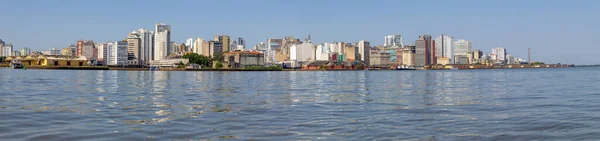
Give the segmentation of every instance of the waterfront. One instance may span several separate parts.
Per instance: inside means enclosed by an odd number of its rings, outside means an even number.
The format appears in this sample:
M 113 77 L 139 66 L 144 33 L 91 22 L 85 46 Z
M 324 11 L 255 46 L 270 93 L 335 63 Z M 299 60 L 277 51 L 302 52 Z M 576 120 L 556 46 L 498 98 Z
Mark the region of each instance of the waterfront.
M 270 72 L 216 72 L 170 71 L 44 70 L 15 70 L 1 68 L 0 73 L 0 140 L 201 140 L 205 139 L 218 140 L 229 138 L 238 140 L 423 140 L 600 140 L 600 116 L 597 112 L 600 108 L 600 68 L 522 69 L 402 71 L 292 71 Z

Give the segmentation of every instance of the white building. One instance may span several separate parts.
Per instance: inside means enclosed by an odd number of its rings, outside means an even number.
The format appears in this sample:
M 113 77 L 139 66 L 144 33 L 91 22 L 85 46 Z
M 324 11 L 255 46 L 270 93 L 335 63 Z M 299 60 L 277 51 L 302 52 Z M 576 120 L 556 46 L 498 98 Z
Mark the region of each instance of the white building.
M 13 56 L 13 45 L 9 43 L 9 44 L 4 45 L 2 51 L 2 56 Z
M 356 59 L 362 61 L 367 64 L 368 67 L 370 60 L 370 42 L 362 40 L 357 43 L 358 49 L 357 53 L 359 54 L 359 58 Z
M 142 64 L 147 64 L 149 60 L 153 60 L 153 56 L 154 52 L 153 53 L 154 45 L 154 32 L 146 29 L 139 29 L 138 31 L 140 38 L 140 62 L 144 63 Z
M 171 50 L 171 44 L 170 35 L 171 29 L 170 25 L 169 25 L 162 23 L 157 23 L 155 29 L 156 27 L 156 31 L 154 39 L 154 54 L 153 56 L 154 60 L 158 60 L 165 59 L 169 54 Z
M 455 55 L 468 55 L 472 50 L 472 45 L 471 41 L 463 40 L 462 39 L 455 42 L 454 56 Z
M 193 38 L 189 38 L 187 39 L 185 44 L 186 48 L 191 49 L 193 49 L 194 41 L 194 39 Z
M 204 42 L 205 42 L 203 38 L 196 38 L 193 44 L 193 46 L 192 51 L 197 54 L 202 54 L 203 52 L 203 48 Z
M 435 39 L 435 49 L 436 47 L 435 56 L 437 57 L 441 57 L 450 58 L 450 63 L 453 64 L 455 60 L 453 59 L 454 57 L 454 46 L 455 40 L 454 42 L 454 37 L 446 35 L 441 35 Z
M 316 49 L 316 54 L 315 52 L 316 56 L 316 60 L 322 61 L 326 61 L 329 60 L 329 54 L 332 53 L 332 52 L 329 47 L 329 43 L 325 43 L 321 45 L 318 45 Z
M 314 48 L 312 43 L 308 43 L 304 42 L 306 43 L 296 44 L 291 46 L 290 49 L 290 60 L 295 61 L 304 61 L 315 60 L 315 48 Z
M 97 59 L 98 61 L 102 61 L 103 65 L 106 65 L 106 60 L 107 56 L 106 51 L 107 53 L 107 44 L 98 44 L 97 47 L 97 55 L 98 53 Z
M 120 66 L 128 64 L 127 63 L 127 58 L 128 54 L 127 50 L 128 46 L 127 42 L 119 41 L 115 42 L 113 42 L 107 43 L 106 48 L 107 46 L 107 52 L 106 64 L 109 65 L 116 65 Z
M 507 55 L 506 56 L 506 60 L 507 58 L 506 64 L 516 64 L 516 60 L 514 56 L 509 54 Z
M 403 45 L 402 36 L 400 35 L 388 35 L 386 36 L 385 37 L 384 46 L 386 47 L 395 46 L 402 47 Z
M 494 61 L 499 61 L 504 62 L 506 59 L 506 49 L 505 49 L 501 47 L 497 47 L 492 49 L 492 53 L 490 53 L 495 55 L 495 59 L 492 60 Z M 494 58 L 493 56 L 492 58 Z

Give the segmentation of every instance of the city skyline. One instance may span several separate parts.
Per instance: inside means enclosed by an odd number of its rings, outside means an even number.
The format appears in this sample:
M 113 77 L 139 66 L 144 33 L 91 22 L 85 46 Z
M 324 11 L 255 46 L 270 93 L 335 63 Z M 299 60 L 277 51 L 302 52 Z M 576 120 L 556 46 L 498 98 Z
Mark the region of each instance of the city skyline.
M 261 42 L 266 42 L 268 38 L 279 39 L 289 36 L 303 37 L 309 34 L 313 36 L 313 43 L 321 43 L 334 41 L 355 42 L 362 40 L 370 41 L 372 46 L 383 45 L 382 37 L 391 33 L 402 35 L 404 44 L 414 44 L 419 35 L 427 34 L 436 37 L 443 34 L 451 35 L 457 39 L 471 40 L 474 49 L 479 49 L 488 54 L 492 48 L 503 47 L 508 49 L 508 54 L 521 57 L 527 56 L 527 47 L 532 49 L 532 60 L 553 63 L 594 64 L 599 62 L 594 60 L 597 52 L 591 43 L 581 42 L 565 42 L 571 40 L 593 40 L 598 35 L 590 34 L 599 30 L 592 28 L 576 28 L 575 25 L 583 27 L 599 24 L 595 14 L 598 10 L 593 9 L 599 2 L 585 1 L 576 4 L 562 1 L 530 1 L 525 2 L 515 1 L 493 1 L 489 2 L 469 1 L 448 2 L 442 1 L 432 2 L 432 7 L 444 7 L 449 16 L 442 16 L 435 14 L 438 10 L 417 13 L 410 10 L 426 5 L 419 2 L 393 1 L 374 2 L 356 1 L 309 1 L 299 2 L 284 2 L 277 4 L 262 1 L 252 2 L 214 2 L 204 1 L 191 3 L 213 4 L 218 3 L 244 3 L 244 7 L 238 9 L 234 8 L 217 16 L 207 14 L 195 16 L 199 19 L 214 19 L 209 21 L 205 20 L 188 20 L 190 15 L 214 10 L 214 8 L 198 9 L 202 11 L 176 10 L 164 13 L 150 11 L 137 18 L 130 19 L 124 23 L 110 18 L 121 19 L 130 18 L 129 8 L 141 1 L 119 2 L 112 11 L 93 10 L 115 2 L 113 1 L 91 2 L 67 1 L 61 5 L 75 8 L 70 10 L 60 9 L 61 4 L 44 1 L 37 1 L 32 3 L 20 1 L 9 1 L 4 3 L 9 6 L 0 11 L 5 22 L 0 27 L 0 39 L 13 44 L 15 49 L 28 48 L 37 51 L 52 48 L 64 48 L 80 39 L 89 40 L 100 43 L 123 40 L 129 32 L 142 28 L 153 29 L 153 23 L 166 23 L 173 26 L 171 41 L 184 44 L 187 38 L 199 38 L 210 39 L 217 35 L 227 35 L 233 38 L 244 37 L 247 49 Z M 287 16 L 276 11 L 291 11 L 302 9 L 303 5 L 316 8 L 337 7 L 328 11 L 315 12 L 309 11 L 294 12 Z M 341 8 L 351 9 L 359 6 L 378 7 L 359 12 L 332 12 Z M 383 14 L 390 5 L 401 4 L 408 6 L 394 14 Z M 365 20 L 351 23 L 338 21 L 353 17 L 359 17 Z M 152 8 L 160 5 L 145 3 L 132 9 Z M 448 19 L 455 19 L 444 24 L 433 22 L 433 19 L 441 20 Z M 389 19 L 396 16 L 403 26 L 390 26 L 398 23 Z M 174 4 L 185 9 L 193 4 Z M 80 10 L 84 5 L 95 5 L 85 10 Z M 274 8 L 256 10 L 256 6 Z M 27 42 L 33 38 L 41 40 L 36 42 Z M 564 46 L 570 46 L 571 50 L 564 50 Z M 228 18 L 240 20 L 232 22 Z M 562 36 L 545 36 L 552 34 Z M 564 42 L 547 42 L 556 40 Z

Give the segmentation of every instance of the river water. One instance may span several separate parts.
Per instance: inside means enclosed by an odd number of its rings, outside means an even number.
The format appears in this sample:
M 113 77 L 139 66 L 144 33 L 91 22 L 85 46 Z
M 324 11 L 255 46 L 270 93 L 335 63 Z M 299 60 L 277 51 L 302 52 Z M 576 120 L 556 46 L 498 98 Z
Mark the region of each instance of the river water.
M 600 140 L 600 68 L 563 68 L 555 69 L 458 70 L 438 71 L 359 71 L 251 72 L 105 71 L 59 70 L 24 70 L 0 69 L 0 140 L 212 140 L 436 140 Z

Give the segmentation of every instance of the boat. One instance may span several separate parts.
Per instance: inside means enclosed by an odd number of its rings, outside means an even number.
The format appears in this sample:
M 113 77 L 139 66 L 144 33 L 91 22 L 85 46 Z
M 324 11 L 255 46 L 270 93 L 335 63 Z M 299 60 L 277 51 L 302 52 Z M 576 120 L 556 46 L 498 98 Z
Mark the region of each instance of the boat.
M 25 67 L 23 65 L 20 61 L 14 60 L 10 63 L 11 68 L 16 69 L 22 69 Z
M 158 67 L 152 66 L 153 67 L 149 67 L 149 71 L 157 71 L 158 69 Z

